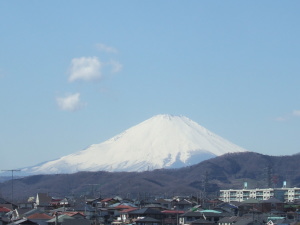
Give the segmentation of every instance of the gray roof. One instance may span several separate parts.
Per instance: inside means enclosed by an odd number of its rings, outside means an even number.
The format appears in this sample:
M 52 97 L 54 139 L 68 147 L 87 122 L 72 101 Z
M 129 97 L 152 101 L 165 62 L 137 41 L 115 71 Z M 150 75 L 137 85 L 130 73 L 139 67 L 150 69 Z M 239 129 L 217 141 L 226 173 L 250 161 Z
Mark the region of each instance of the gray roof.
M 3 198 L 0 197 L 0 204 L 11 204 L 11 203 L 7 201 Z
M 189 216 L 190 217 L 203 216 L 203 213 L 196 211 L 197 212 L 189 211 L 185 213 L 180 215 L 180 216 L 185 217 Z
M 242 205 L 247 204 L 258 204 L 260 201 L 256 199 L 252 198 L 251 198 L 244 200 L 242 203 Z
M 166 203 L 170 203 L 173 201 L 169 199 L 157 199 L 156 201 L 159 203 L 163 204 Z
M 174 204 L 178 205 L 190 205 L 193 203 L 185 199 L 184 199 L 178 202 Z
M 149 214 L 147 215 L 151 214 L 155 215 L 156 214 L 162 214 L 161 211 L 150 208 L 141 208 L 143 209 L 139 209 L 129 212 L 129 214 L 137 214 L 144 215 Z
M 33 210 L 31 209 L 21 209 L 23 208 L 19 209 L 19 208 L 14 210 L 17 211 L 13 213 L 16 214 L 17 212 L 19 216 L 22 216 L 26 214 L 24 213 L 28 213 L 28 212 Z
M 209 221 L 201 218 L 196 220 L 194 221 L 188 223 L 190 224 L 214 224 L 214 222 L 210 221 Z
M 37 193 L 37 198 L 39 201 L 39 205 L 47 205 L 51 202 L 52 198 L 50 196 L 49 197 L 47 193 Z
M 57 219 L 58 219 L 58 222 L 62 222 L 66 220 L 74 220 L 75 218 L 69 216 L 64 214 L 60 215 L 59 215 Z M 56 217 L 54 217 L 54 218 L 47 221 L 49 223 L 51 223 L 52 221 L 52 223 L 56 221 Z
M 136 222 L 153 222 L 157 223 L 161 221 L 150 217 L 144 217 L 144 218 L 136 220 Z
M 83 203 L 79 204 L 74 207 L 73 208 L 74 211 L 92 211 L 94 212 L 95 210 L 91 205 Z
M 222 218 L 217 222 L 222 223 L 234 223 L 241 219 L 241 217 L 236 216 L 232 216 L 230 217 L 226 217 Z
M 250 217 L 248 218 L 243 217 L 235 223 L 233 224 L 236 225 L 247 225 L 251 223 L 253 223 L 253 218 Z
M 27 224 L 25 225 L 29 224 L 33 224 L 36 225 L 38 224 L 30 220 L 26 219 L 20 219 L 22 220 L 14 221 L 14 222 L 9 224 L 9 225 L 12 224 L 10 225 L 21 224 Z
M 75 219 L 73 220 L 66 220 L 61 224 L 64 225 L 90 225 L 91 223 L 92 222 L 86 219 Z
M 283 202 L 273 197 L 269 198 L 270 199 L 259 201 L 262 203 L 283 203 Z
M 166 208 L 161 205 L 162 204 L 157 203 L 153 204 L 155 203 L 153 203 L 145 205 L 145 207 L 152 208 Z
M 35 209 L 32 209 L 28 211 L 27 211 L 24 213 L 22 214 L 25 215 L 27 217 L 36 213 L 41 213 L 45 211 L 39 209 L 33 208 Z

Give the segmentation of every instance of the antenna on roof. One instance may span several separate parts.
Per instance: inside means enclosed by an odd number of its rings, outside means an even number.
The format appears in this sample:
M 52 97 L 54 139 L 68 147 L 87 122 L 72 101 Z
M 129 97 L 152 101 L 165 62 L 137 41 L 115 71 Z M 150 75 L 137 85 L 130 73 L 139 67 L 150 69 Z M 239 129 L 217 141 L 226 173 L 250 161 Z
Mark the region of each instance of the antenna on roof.
M 14 199 L 13 190 L 13 186 L 14 188 L 13 183 L 13 176 L 14 172 L 18 171 L 22 171 L 18 169 L 12 169 L 10 170 L 1 170 L 4 171 L 10 171 L 12 174 L 12 180 L 11 178 L 12 182 L 11 199 L 12 204 L 13 202 L 13 197 Z

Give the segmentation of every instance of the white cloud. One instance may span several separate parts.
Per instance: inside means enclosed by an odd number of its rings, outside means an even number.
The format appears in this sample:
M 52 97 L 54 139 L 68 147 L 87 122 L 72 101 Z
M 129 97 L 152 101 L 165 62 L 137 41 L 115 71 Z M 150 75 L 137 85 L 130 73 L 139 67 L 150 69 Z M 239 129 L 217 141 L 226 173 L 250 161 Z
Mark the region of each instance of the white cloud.
M 300 117 L 300 110 L 294 110 L 290 113 L 286 114 L 287 115 L 277 117 L 275 120 L 281 122 L 287 121 L 293 118 L 294 117 Z
M 66 111 L 76 111 L 83 107 L 84 104 L 80 102 L 80 93 L 76 93 L 74 94 L 70 94 L 65 97 L 57 97 L 56 101 L 60 109 Z
M 101 70 L 102 64 L 97 57 L 82 57 L 80 58 L 76 58 L 72 59 L 69 80 L 70 82 L 78 80 L 82 80 L 87 81 L 97 80 L 101 78 L 102 74 L 101 75 Z
M 292 113 L 293 116 L 299 117 L 300 115 L 300 110 L 294 110 Z
M 281 116 L 274 119 L 279 122 L 283 122 L 287 120 L 288 120 L 288 118 L 283 116 Z
M 112 61 L 109 62 L 109 63 L 111 66 L 111 72 L 113 73 L 117 73 L 121 71 L 123 67 L 123 65 L 117 61 L 112 60 Z
M 96 48 L 100 51 L 103 51 L 107 53 L 111 53 L 115 54 L 119 52 L 118 51 L 116 48 L 109 46 L 108 46 L 104 44 L 98 43 L 100 44 L 96 44 Z

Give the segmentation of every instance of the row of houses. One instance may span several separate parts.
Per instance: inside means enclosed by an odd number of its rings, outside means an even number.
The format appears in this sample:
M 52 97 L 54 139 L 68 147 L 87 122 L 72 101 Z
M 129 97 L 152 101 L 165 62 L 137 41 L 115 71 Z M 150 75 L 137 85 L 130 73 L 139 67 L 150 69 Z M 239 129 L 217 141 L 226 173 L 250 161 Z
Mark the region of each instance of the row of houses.
M 236 201 L 226 202 L 219 199 L 198 199 L 191 196 L 175 196 L 169 199 L 157 198 L 142 200 L 125 199 L 117 196 L 109 198 L 90 198 L 83 196 L 77 198 L 71 197 L 57 198 L 45 193 L 38 193 L 35 198 L 31 198 L 28 202 L 16 204 L 11 203 L 0 197 L 0 225 L 26 224 L 53 225 L 90 225 L 94 224 L 125 225 L 210 225 L 214 224 L 219 225 L 271 225 L 275 224 L 296 225 L 299 220 L 299 216 L 300 202 L 284 202 L 274 197 L 264 200 L 260 200 L 253 198 L 249 198 L 242 201 Z

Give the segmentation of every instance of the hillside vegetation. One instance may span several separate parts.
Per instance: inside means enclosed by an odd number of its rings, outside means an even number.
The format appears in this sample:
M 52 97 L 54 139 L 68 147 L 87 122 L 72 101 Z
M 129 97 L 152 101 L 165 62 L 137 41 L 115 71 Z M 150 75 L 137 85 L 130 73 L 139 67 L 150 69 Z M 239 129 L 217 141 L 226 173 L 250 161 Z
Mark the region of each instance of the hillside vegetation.
M 178 169 L 161 169 L 152 171 L 138 172 L 107 172 L 103 171 L 95 172 L 80 172 L 72 174 L 37 175 L 20 178 L 14 180 L 14 195 L 16 200 L 26 199 L 30 196 L 34 196 L 39 192 L 43 192 L 48 193 L 53 196 L 62 196 L 75 195 L 82 196 L 86 195 L 98 197 L 117 195 L 125 197 L 136 197 L 152 195 L 161 196 L 188 195 L 216 195 L 220 189 L 226 189 L 243 188 L 244 182 L 248 182 L 248 188 L 282 187 L 283 181 L 287 181 L 288 186 L 300 186 L 300 172 L 299 168 L 300 154 L 289 156 L 271 156 L 250 152 L 243 153 L 231 153 L 207 160 L 195 165 Z M 0 183 L 0 193 L 2 197 L 11 196 L 11 180 Z

